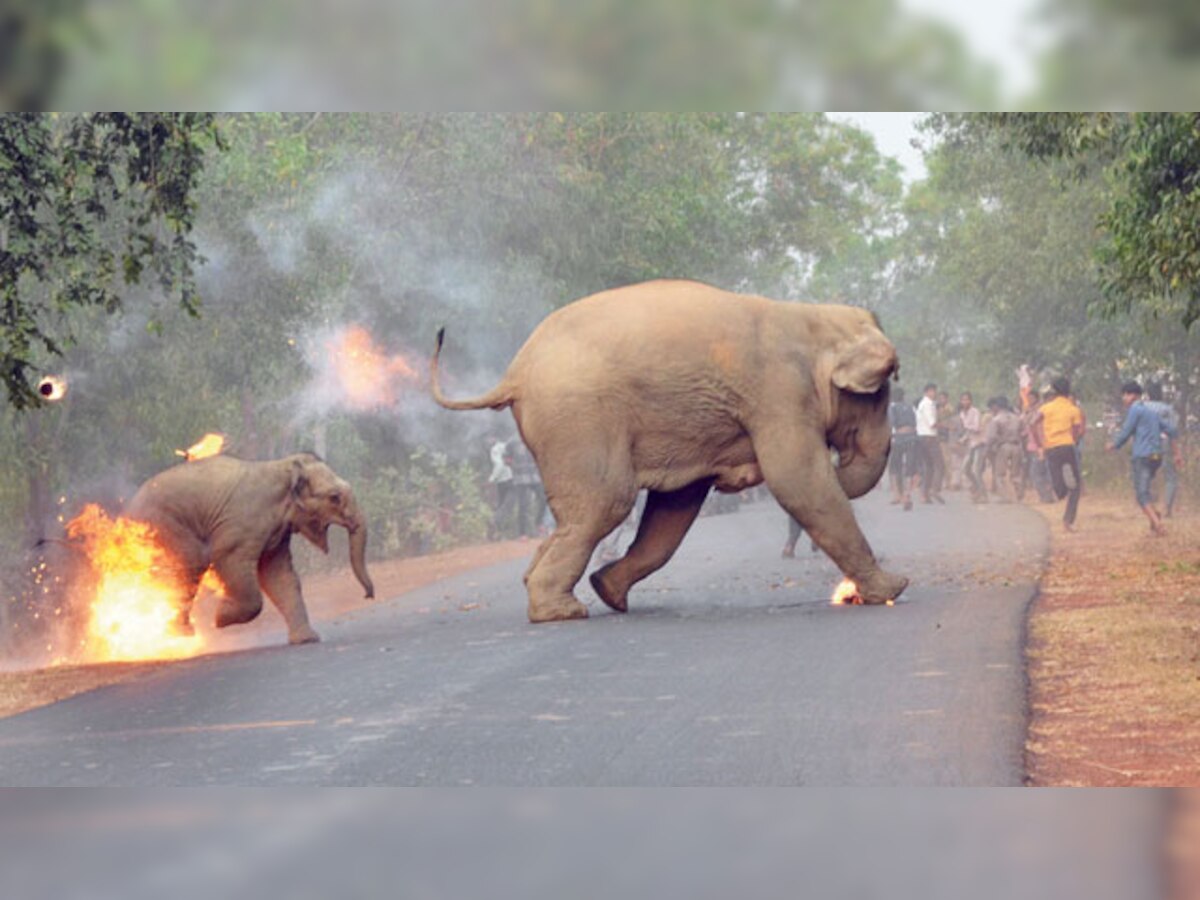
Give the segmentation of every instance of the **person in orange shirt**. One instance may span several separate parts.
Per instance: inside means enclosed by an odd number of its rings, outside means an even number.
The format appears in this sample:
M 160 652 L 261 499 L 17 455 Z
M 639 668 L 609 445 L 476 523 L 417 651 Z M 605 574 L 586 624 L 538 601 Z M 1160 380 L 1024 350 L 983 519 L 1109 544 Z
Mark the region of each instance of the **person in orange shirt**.
M 1051 382 L 1054 398 L 1043 404 L 1038 411 L 1034 424 L 1036 440 L 1048 466 L 1053 489 L 1059 500 L 1069 497 L 1063 519 L 1064 529 L 1073 532 L 1081 489 L 1081 477 L 1076 444 L 1083 435 L 1084 421 L 1080 410 L 1070 397 L 1070 381 L 1062 375 Z

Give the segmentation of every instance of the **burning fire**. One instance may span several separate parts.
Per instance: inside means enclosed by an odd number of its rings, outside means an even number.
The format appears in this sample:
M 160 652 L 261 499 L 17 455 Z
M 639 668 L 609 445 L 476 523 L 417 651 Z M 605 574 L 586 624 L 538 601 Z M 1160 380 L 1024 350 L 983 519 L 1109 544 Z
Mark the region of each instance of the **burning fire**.
M 396 381 L 415 382 L 418 376 L 416 370 L 400 355 L 389 356 L 375 344 L 367 330 L 360 325 L 352 325 L 343 330 L 339 335 L 327 343 L 335 376 L 343 394 L 353 407 L 360 410 L 393 405 L 397 402 Z
M 47 375 L 41 379 L 37 388 L 38 392 L 42 398 L 48 401 L 57 401 L 62 399 L 66 395 L 68 388 L 68 383 L 65 378 L 52 375 Z
M 186 450 L 175 450 L 176 455 L 184 457 L 186 461 L 193 461 L 217 455 L 223 451 L 226 439 L 224 435 L 217 433 L 206 433 L 201 439 Z
M 92 571 L 86 628 L 79 654 L 84 660 L 97 662 L 184 658 L 203 651 L 205 640 L 201 635 L 182 635 L 176 628 L 180 587 L 177 563 L 147 524 L 123 518 L 110 519 L 97 505 L 90 504 L 66 526 L 70 539 L 81 541 Z M 204 584 L 220 591 L 220 581 L 206 575 Z
M 857 586 L 852 580 L 844 578 L 836 587 L 831 598 L 831 605 L 863 605 L 864 601 L 859 592 Z M 895 601 L 891 599 L 886 601 L 886 605 L 893 606 Z

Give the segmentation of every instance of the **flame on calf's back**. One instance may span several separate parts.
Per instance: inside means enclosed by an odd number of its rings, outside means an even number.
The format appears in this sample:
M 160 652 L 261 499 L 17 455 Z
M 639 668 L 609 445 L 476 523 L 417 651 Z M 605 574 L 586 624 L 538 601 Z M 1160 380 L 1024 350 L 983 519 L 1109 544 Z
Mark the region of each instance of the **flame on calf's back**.
M 185 450 L 176 450 L 175 453 L 189 462 L 217 455 L 224 450 L 226 439 L 223 434 L 210 432 L 205 434 L 200 440 Z

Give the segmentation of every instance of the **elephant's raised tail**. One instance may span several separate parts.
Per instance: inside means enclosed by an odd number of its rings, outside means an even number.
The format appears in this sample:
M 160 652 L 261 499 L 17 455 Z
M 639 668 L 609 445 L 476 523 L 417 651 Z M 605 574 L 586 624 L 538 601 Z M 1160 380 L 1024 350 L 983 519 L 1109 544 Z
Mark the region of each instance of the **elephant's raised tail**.
M 436 402 L 443 407 L 452 410 L 464 410 L 489 408 L 497 410 L 503 409 L 512 404 L 514 397 L 510 386 L 505 379 L 490 391 L 482 396 L 467 400 L 451 400 L 442 393 L 439 382 L 438 361 L 444 340 L 445 328 L 440 328 L 437 334 L 437 344 L 430 363 L 430 378 L 432 394 Z

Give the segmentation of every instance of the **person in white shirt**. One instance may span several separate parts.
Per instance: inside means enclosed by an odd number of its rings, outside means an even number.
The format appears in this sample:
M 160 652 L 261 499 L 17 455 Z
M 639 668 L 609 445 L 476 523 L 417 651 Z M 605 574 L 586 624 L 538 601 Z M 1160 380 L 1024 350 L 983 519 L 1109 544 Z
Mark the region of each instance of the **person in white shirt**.
M 916 432 L 921 463 L 922 501 L 927 504 L 933 501 L 944 503 L 940 491 L 944 470 L 944 462 L 937 429 L 938 417 L 936 399 L 938 386 L 934 383 L 930 383 L 925 386 L 924 395 L 916 408 Z
M 504 536 L 507 529 L 506 517 L 513 494 L 513 471 L 510 465 L 507 442 L 497 436 L 493 440 L 490 450 L 490 458 L 493 466 L 488 482 L 496 487 L 496 503 L 491 531 L 493 540 Z

